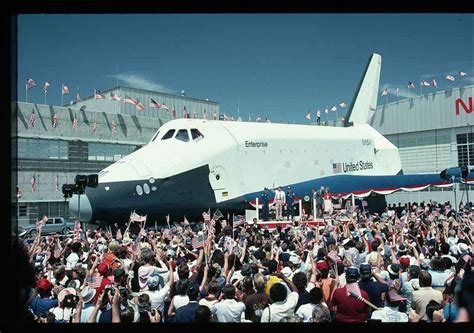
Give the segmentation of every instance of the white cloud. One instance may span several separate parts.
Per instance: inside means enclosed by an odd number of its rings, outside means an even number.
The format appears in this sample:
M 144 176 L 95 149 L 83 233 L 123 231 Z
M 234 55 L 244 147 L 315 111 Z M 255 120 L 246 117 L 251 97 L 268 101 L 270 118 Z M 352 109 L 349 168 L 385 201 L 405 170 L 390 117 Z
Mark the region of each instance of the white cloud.
M 138 74 L 131 72 L 123 73 L 115 75 L 106 75 L 112 78 L 117 79 L 122 82 L 127 86 L 134 88 L 147 90 L 156 91 L 167 93 L 175 93 L 177 92 L 159 83 L 149 80 Z
M 383 91 L 383 89 L 387 88 L 388 90 L 388 94 L 390 95 L 397 96 L 396 91 L 397 87 L 399 90 L 399 97 L 408 98 L 412 98 L 418 96 L 419 94 L 414 92 L 413 90 L 408 90 L 408 85 L 404 86 L 399 84 L 392 84 L 388 83 L 380 86 L 380 90 Z M 419 89 L 418 87 L 419 83 L 415 82 L 415 87 L 416 85 L 418 90 Z M 380 91 L 379 98 L 383 98 L 383 96 L 381 96 L 381 92 Z

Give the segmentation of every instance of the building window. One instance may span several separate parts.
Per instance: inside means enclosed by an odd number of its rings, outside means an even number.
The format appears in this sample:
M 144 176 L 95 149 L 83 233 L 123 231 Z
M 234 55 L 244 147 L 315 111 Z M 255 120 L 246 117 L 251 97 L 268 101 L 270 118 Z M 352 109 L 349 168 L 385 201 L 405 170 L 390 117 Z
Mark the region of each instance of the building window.
M 457 141 L 458 161 L 458 166 L 464 166 L 468 165 L 470 166 L 474 165 L 474 133 L 465 133 L 463 134 L 457 134 L 456 141 Z
M 100 143 L 89 143 L 88 152 L 88 160 L 93 161 L 106 161 L 110 162 L 117 161 L 133 152 L 137 146 L 131 145 L 112 144 Z
M 67 160 L 68 158 L 68 142 L 63 140 L 34 139 L 32 138 L 18 138 L 18 159 L 41 159 L 48 160 L 46 159 Z

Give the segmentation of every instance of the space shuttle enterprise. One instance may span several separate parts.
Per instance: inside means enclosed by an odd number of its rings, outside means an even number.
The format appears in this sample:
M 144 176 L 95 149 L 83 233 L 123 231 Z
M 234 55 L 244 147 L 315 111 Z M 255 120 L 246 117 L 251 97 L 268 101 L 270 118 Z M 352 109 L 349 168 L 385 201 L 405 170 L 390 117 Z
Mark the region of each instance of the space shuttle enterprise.
M 88 187 L 80 199 L 80 219 L 86 222 L 100 221 L 126 223 L 132 210 L 141 215 L 147 215 L 148 221 L 165 222 L 165 216 L 170 214 L 172 220 L 182 220 L 182 216 L 200 218 L 203 211 L 219 208 L 224 211 L 239 213 L 252 207 L 251 202 L 261 195 L 265 188 L 285 187 L 290 186 L 297 195 L 311 194 L 311 188 L 330 187 L 332 193 L 346 194 L 369 189 L 385 189 L 414 186 L 431 183 L 443 183 L 438 174 L 403 175 L 398 148 L 368 124 L 369 120 L 376 108 L 382 59 L 380 55 L 373 53 L 370 58 L 343 127 L 205 120 L 201 119 L 179 119 L 170 121 L 161 126 L 145 146 L 99 172 L 99 186 L 95 188 Z M 70 210 L 78 216 L 78 198 L 75 194 L 70 202 Z

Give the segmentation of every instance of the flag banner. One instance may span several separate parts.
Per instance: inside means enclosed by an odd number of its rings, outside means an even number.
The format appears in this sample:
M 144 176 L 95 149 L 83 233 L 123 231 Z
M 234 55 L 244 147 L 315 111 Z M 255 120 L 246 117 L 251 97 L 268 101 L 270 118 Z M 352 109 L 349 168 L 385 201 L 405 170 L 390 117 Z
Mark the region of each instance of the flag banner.
M 168 106 L 164 103 L 163 102 L 161 108 L 167 110 L 169 110 Z
M 217 115 L 215 111 L 213 114 L 213 120 L 217 120 Z
M 415 87 L 414 83 L 410 82 L 408 84 L 408 89 L 415 89 Z
M 94 92 L 94 98 L 97 99 L 106 99 L 106 95 L 102 93 L 101 92 L 101 91 L 96 89 Z
M 36 84 L 33 79 L 32 80 L 31 78 L 27 80 L 26 85 L 26 90 L 29 90 L 35 86 L 36 86 Z
M 455 78 L 454 77 L 450 75 L 446 75 L 446 79 L 450 81 L 455 81 Z
M 167 228 L 165 228 L 162 233 L 164 239 L 171 240 L 173 238 L 171 230 Z
M 342 173 L 342 164 L 340 163 L 333 163 L 333 172 L 334 174 L 341 173 Z
M 161 108 L 161 104 L 153 99 L 153 98 L 150 99 L 150 103 L 149 107 L 152 108 Z
M 76 102 L 82 102 L 80 95 L 79 91 L 78 93 L 77 91 L 76 98 Z
M 58 117 L 56 113 L 53 115 L 53 123 L 52 121 L 53 128 L 56 128 L 58 125 Z
M 257 119 L 257 122 L 261 122 L 262 120 L 262 118 L 261 117 L 257 117 L 256 121 Z
M 112 91 L 110 94 L 110 96 L 111 100 L 120 101 L 121 101 L 122 97 L 113 93 Z
M 237 120 L 237 121 L 241 122 L 242 120 L 241 116 L 239 116 Z
M 396 90 L 396 95 L 398 98 L 400 94 L 400 90 L 398 87 Z
M 176 119 L 176 110 L 174 106 L 173 107 L 172 115 L 173 119 Z
M 234 217 L 233 226 L 234 227 L 238 227 L 246 223 L 245 217 L 242 215 L 238 215 Z
M 196 119 L 197 119 L 197 115 L 196 111 L 193 111 L 193 118 Z
M 54 180 L 55 188 L 55 192 L 58 192 L 59 190 L 59 182 L 58 175 L 56 175 Z
M 346 108 L 347 106 L 346 102 L 344 101 L 341 103 L 340 104 L 341 108 Z
M 137 100 L 136 109 L 142 111 L 145 109 L 145 105 L 138 99 Z
M 136 106 L 137 102 L 138 104 L 137 100 L 134 99 L 126 95 L 125 94 L 124 103 L 126 103 L 131 104 L 135 106 Z
M 207 112 L 208 111 L 204 110 L 203 115 L 203 119 L 206 119 L 207 121 L 208 117 Z
M 53 255 L 55 259 L 56 257 L 56 259 L 60 257 L 61 255 L 62 250 L 61 250 L 56 244 L 54 248 L 54 252 Z
M 327 107 L 325 110 L 326 115 L 327 114 L 328 114 L 329 111 Z
M 462 77 L 467 76 L 467 73 L 460 71 L 459 70 L 459 75 Z
M 328 258 L 332 261 L 336 263 L 338 263 L 342 261 L 340 257 L 338 256 L 336 251 L 334 250 L 332 251 L 330 251 L 327 255 Z
M 311 111 L 308 111 L 307 116 L 306 114 L 306 119 L 311 120 Z
M 122 235 L 121 230 L 122 229 L 118 228 L 116 234 L 116 239 L 118 240 L 122 239 Z
M 437 87 L 437 83 L 435 79 L 433 79 L 432 82 L 432 86 L 436 88 Z
M 207 212 L 203 212 L 202 214 L 204 222 L 209 222 L 210 220 L 210 216 Z
M 430 87 L 431 86 L 429 82 L 425 80 L 423 80 L 419 83 L 423 86 Z
M 270 119 L 267 117 L 266 116 L 266 121 L 267 123 L 271 123 Z
M 388 90 L 386 87 L 383 91 L 382 96 L 387 96 L 388 94 Z
M 36 191 L 36 177 L 34 176 L 33 175 L 30 181 L 32 187 L 31 191 L 34 192 Z
M 337 111 L 337 107 L 335 106 L 334 105 L 331 109 L 332 113 L 333 112 Z
M 234 118 L 232 114 L 231 117 L 230 121 L 234 121 Z
M 94 134 L 97 128 L 97 123 L 95 119 L 94 120 L 92 128 L 92 132 L 93 130 Z
M 142 216 L 138 214 L 135 211 L 131 213 L 130 217 L 130 221 L 133 222 L 145 222 L 147 218 L 147 216 L 148 215 Z
M 69 88 L 67 86 L 63 85 L 62 88 L 62 95 L 70 94 L 69 93 Z
M 166 221 L 168 225 L 169 228 L 170 224 L 170 218 L 169 214 L 165 217 L 166 219 Z
M 47 80 L 44 84 L 43 89 L 45 93 L 47 92 L 50 85 L 50 84 Z
M 33 111 L 30 116 L 29 121 L 31 127 L 35 127 L 36 121 L 36 116 L 34 111 Z
M 183 222 L 185 226 L 188 225 L 189 225 L 189 221 L 187 219 L 185 215 L 184 217 L 184 221 Z
M 75 220 L 75 225 L 74 230 L 81 230 L 81 224 L 79 220 Z

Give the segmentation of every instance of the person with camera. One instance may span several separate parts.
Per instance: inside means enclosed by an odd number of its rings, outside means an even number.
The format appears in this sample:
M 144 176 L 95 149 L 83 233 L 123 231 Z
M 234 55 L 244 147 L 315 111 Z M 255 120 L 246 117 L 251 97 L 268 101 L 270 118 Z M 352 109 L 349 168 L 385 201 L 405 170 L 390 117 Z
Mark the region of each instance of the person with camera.
M 76 307 L 78 303 L 79 299 L 74 288 L 65 288 L 59 293 L 58 298 L 58 306 L 50 309 L 49 311 L 54 317 L 54 323 L 71 323 L 73 319 L 76 312 Z

